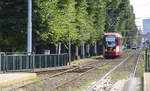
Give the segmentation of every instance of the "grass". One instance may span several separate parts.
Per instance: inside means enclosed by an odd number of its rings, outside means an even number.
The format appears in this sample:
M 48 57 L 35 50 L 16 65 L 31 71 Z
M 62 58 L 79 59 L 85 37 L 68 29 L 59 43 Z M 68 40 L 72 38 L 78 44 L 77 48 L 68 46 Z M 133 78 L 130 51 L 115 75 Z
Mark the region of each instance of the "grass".
M 89 61 L 95 60 L 95 59 L 103 56 L 93 56 L 93 57 L 81 59 L 75 60 L 70 63 L 72 64 L 83 63 Z M 68 65 L 69 65 L 69 64 L 68 63 Z
M 77 88 L 69 88 L 71 89 L 66 91 L 83 91 L 89 87 L 92 83 L 96 81 L 97 80 L 91 80 L 89 81 Z M 60 89 L 56 90 L 56 89 L 53 91 L 60 91 Z
M 119 72 L 117 73 L 113 73 L 110 75 L 111 79 L 116 80 L 121 80 L 126 78 L 130 75 L 127 73 L 123 72 Z
M 70 91 L 82 91 L 88 88 L 92 83 L 96 81 L 97 80 L 92 80 L 83 85 L 78 88 L 75 88 Z
M 39 78 L 34 78 L 36 79 L 32 79 L 28 80 L 18 83 L 12 85 L 11 83 L 11 85 L 7 85 L 7 84 L 3 86 L 0 86 L 0 88 L 7 88 L 15 85 L 20 84 L 26 83 L 31 81 L 35 81 Z
M 138 91 L 144 91 L 144 80 L 143 75 L 145 71 L 145 64 L 146 66 L 145 59 L 145 51 L 142 52 L 142 53 L 144 56 L 144 58 L 140 60 L 140 62 L 137 69 L 136 77 L 138 77 L 142 80 L 140 80 L 141 82 L 140 85 L 140 89 L 139 87 Z
M 106 66 L 102 66 L 97 69 L 101 70 L 105 70 L 114 68 L 114 65 L 104 65 Z
M 142 76 L 141 78 L 140 89 L 139 87 L 138 91 L 144 91 L 144 78 Z
M 34 86 L 38 85 L 39 84 L 43 84 L 44 81 L 40 81 L 35 83 L 34 83 L 26 86 L 22 88 L 18 88 L 14 90 L 16 91 L 32 91 Z M 41 87 L 40 89 L 39 87 L 37 91 L 42 91 Z
M 142 59 L 140 64 L 138 65 L 137 70 L 136 77 L 142 77 L 144 72 L 145 72 L 145 61 Z
M 145 51 L 142 51 L 142 53 L 144 56 L 144 61 L 146 57 L 145 56 Z

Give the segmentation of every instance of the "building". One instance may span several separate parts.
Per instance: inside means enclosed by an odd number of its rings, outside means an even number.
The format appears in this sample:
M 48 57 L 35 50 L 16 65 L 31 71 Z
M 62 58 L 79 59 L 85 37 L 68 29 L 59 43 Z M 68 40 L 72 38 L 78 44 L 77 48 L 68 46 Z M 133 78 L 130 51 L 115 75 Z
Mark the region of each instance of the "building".
M 150 32 L 150 18 L 148 19 L 143 19 L 143 34 L 148 34 L 146 33 Z

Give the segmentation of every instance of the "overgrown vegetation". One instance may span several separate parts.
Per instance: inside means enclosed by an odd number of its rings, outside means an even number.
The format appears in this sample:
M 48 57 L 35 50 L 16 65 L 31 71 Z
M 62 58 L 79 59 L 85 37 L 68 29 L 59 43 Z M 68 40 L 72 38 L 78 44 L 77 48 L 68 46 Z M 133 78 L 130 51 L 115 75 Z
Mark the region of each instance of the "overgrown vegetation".
M 114 68 L 114 65 L 107 65 L 99 67 L 100 70 L 106 70 Z
M 145 58 L 145 51 L 142 51 L 142 55 L 143 55 L 140 61 L 139 62 L 137 69 L 136 76 L 137 77 L 140 79 L 140 89 L 139 87 L 138 91 L 144 91 L 144 79 L 143 75 L 144 75 L 146 65 L 145 67 L 146 63 L 145 62 L 146 59 Z
M 130 73 L 125 72 L 127 73 L 123 72 L 119 72 L 116 74 L 117 73 L 113 73 L 110 75 L 111 79 L 116 80 L 120 80 L 128 78 L 129 74 Z
M 83 85 L 78 88 L 73 89 L 72 91 L 83 91 L 89 87 L 92 83 L 96 81 L 97 80 L 90 80 L 90 81 Z

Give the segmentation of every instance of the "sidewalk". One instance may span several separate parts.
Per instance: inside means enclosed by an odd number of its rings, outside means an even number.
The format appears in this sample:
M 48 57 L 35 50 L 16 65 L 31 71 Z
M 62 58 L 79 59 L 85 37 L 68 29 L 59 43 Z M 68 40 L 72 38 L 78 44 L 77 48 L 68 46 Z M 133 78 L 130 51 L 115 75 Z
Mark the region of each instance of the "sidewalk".
M 150 73 L 144 73 L 144 91 L 150 91 Z
M 0 88 L 9 86 L 14 85 L 16 84 L 25 82 L 30 80 L 35 79 L 37 78 L 36 73 L 27 73 L 23 72 L 25 73 L 12 73 L 0 74 Z

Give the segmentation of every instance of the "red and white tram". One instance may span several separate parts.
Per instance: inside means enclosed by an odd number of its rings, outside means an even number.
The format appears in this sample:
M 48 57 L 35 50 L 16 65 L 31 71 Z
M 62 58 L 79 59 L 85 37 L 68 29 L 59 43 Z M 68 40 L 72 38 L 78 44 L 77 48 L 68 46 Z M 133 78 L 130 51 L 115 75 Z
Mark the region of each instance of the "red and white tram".
M 103 37 L 103 53 L 104 57 L 116 56 L 120 56 L 121 55 L 122 47 L 121 49 L 122 42 L 121 44 L 122 36 L 120 34 L 116 33 L 105 33 Z

